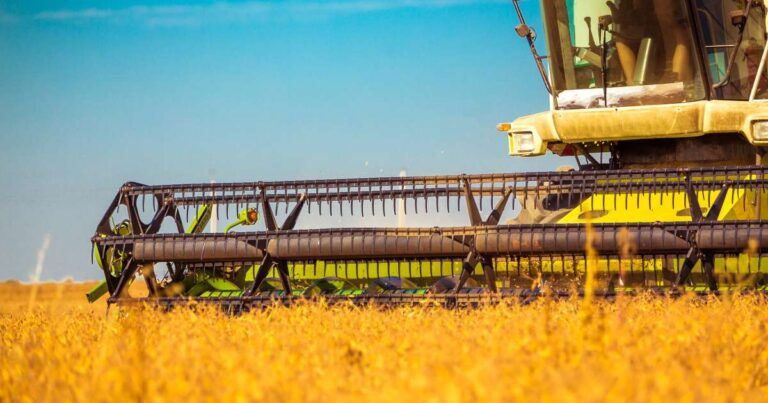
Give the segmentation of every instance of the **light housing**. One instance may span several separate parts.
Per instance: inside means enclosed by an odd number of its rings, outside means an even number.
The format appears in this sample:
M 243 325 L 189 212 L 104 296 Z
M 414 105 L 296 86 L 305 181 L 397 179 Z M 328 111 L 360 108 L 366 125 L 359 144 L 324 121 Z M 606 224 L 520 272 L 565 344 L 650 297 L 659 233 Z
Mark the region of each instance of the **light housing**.
M 499 125 L 499 129 L 510 129 L 506 131 L 509 148 L 509 155 L 527 157 L 543 155 L 547 152 L 547 142 L 543 140 L 535 126 L 527 125 L 517 125 L 513 123 L 507 125 L 503 124 Z
M 761 141 L 768 141 L 768 120 L 763 121 L 759 121 L 753 122 L 752 131 L 754 140 Z
M 517 132 L 511 132 L 510 135 L 512 141 L 513 153 L 517 155 L 524 155 L 532 153 L 536 150 L 536 140 L 534 134 L 530 131 L 521 131 Z

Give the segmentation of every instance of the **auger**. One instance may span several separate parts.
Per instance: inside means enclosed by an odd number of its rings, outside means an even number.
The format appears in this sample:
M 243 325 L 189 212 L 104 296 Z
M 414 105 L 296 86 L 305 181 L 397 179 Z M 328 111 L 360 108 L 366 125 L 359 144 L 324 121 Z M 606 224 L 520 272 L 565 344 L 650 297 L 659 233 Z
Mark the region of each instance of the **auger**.
M 533 157 L 549 152 L 562 157 L 575 157 L 577 167 L 550 172 L 477 174 L 146 186 L 130 181 L 121 187 L 98 225 L 92 241 L 94 261 L 105 274 L 105 282 L 87 295 L 91 301 L 109 293 L 109 303 L 154 302 L 169 305 L 208 301 L 236 311 L 312 298 L 355 303 L 469 305 L 504 299 L 582 294 L 586 270 L 595 270 L 598 296 L 648 292 L 675 294 L 686 292 L 768 292 L 768 260 L 763 256 L 768 238 L 768 171 L 763 162 L 768 139 L 767 11 L 763 0 L 542 0 L 541 5 L 549 55 L 541 56 L 535 45 L 537 37 L 516 0 L 513 4 L 520 20 L 515 32 L 526 39 L 551 101 L 551 110 L 496 126 L 507 137 L 510 156 Z M 358 228 L 319 224 L 324 217 L 355 216 L 361 220 L 407 214 L 427 215 L 435 225 L 418 227 L 374 226 Z M 131 296 L 127 289 L 137 276 L 146 281 L 148 296 Z M 224 232 L 215 232 L 209 222 L 214 215 L 229 222 Z M 440 226 L 442 220 L 465 216 L 465 226 Z M 588 264 L 587 243 L 599 254 L 596 264 Z

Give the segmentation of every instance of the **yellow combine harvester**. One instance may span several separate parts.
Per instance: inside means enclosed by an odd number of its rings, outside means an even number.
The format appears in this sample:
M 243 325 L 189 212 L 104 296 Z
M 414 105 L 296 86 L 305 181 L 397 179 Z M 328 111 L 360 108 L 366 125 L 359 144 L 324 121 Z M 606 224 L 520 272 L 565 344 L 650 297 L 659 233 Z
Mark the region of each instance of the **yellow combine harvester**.
M 549 56 L 541 56 L 535 46 L 536 32 L 527 24 L 517 1 L 512 1 L 521 22 L 515 29 L 527 41 L 551 100 L 551 110 L 497 125 L 508 137 L 510 155 L 530 158 L 549 152 L 576 160 L 576 168 L 563 167 L 554 172 L 427 176 L 148 186 L 131 182 L 122 186 L 99 224 L 93 239 L 94 259 L 107 277 L 103 285 L 88 294 L 91 300 L 109 292 L 110 302 L 151 301 L 168 304 L 204 301 L 238 310 L 320 296 L 331 302 L 410 304 L 426 300 L 447 305 L 470 305 L 490 300 L 582 293 L 587 270 L 596 273 L 596 293 L 607 296 L 649 290 L 676 294 L 685 289 L 711 293 L 729 289 L 765 291 L 768 284 L 768 262 L 762 258 L 768 234 L 765 148 L 768 144 L 767 11 L 763 0 L 545 0 L 541 2 Z M 377 215 L 426 214 L 432 211 L 437 219 L 462 213 L 469 218 L 465 227 L 381 228 L 311 228 L 319 215 Z M 147 282 L 149 297 L 131 297 L 125 290 L 138 274 Z M 209 224 L 213 215 L 228 217 L 233 215 L 224 233 Z M 257 226 L 262 217 L 263 231 L 239 231 L 244 226 Z M 295 229 L 301 218 L 306 229 Z M 501 222 L 505 213 L 515 217 Z
M 766 72 L 766 8 L 762 1 L 642 1 L 564 0 L 542 2 L 550 53 L 550 75 L 539 64 L 552 100 L 552 110 L 498 125 L 500 131 L 508 132 L 510 152 L 513 156 L 540 156 L 551 150 L 554 154 L 584 156 L 583 169 L 630 169 L 687 168 L 761 165 L 768 139 L 768 76 Z M 641 221 L 646 222 L 679 220 L 684 211 L 656 200 L 639 204 L 653 208 L 622 210 L 602 210 L 590 215 L 595 222 Z M 753 202 L 747 211 L 739 211 L 735 202 L 720 213 L 719 220 L 760 218 Z M 580 221 L 580 215 L 572 211 L 557 222 L 571 223 Z M 536 36 L 523 21 L 517 32 L 532 39 Z M 757 197 L 754 192 L 741 191 L 728 198 Z M 608 155 L 607 165 L 597 161 L 590 153 Z M 653 199 L 654 193 L 650 192 L 634 196 Z M 604 198 L 612 195 L 597 195 L 599 205 Z

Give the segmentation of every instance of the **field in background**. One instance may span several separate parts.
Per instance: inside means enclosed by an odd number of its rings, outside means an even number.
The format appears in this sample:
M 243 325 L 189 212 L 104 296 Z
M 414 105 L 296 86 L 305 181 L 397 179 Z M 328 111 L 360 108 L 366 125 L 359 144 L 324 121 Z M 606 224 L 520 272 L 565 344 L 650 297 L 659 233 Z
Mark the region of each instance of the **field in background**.
M 737 401 L 768 399 L 768 303 L 749 297 L 707 301 L 640 298 L 586 305 L 581 301 L 543 301 L 527 306 L 500 306 L 471 310 L 409 308 L 382 310 L 370 308 L 330 307 L 314 304 L 289 309 L 281 308 L 232 318 L 211 310 L 180 310 L 165 314 L 144 310 L 105 313 L 105 304 L 87 305 L 83 296 L 90 284 L 48 284 L 37 287 L 3 283 L 0 287 L 0 401 L 165 401 L 222 399 L 241 401 L 342 401 L 361 400 L 453 401 L 564 400 L 594 401 L 608 399 L 634 400 Z
M 24 284 L 17 281 L 0 281 L 0 313 L 22 312 L 31 310 L 30 308 L 47 310 L 64 311 L 72 309 L 84 309 L 103 314 L 106 310 L 105 297 L 93 304 L 88 304 L 85 294 L 99 283 L 95 282 L 73 282 L 69 281 L 33 284 Z M 130 292 L 136 295 L 146 295 L 146 288 L 142 281 L 135 281 L 131 286 Z

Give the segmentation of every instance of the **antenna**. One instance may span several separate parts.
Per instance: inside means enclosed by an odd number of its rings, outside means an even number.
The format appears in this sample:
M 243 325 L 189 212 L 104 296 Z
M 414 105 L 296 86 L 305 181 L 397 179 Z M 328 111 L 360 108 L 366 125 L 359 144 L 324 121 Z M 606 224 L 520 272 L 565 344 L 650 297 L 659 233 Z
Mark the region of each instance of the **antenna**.
M 527 24 L 519 4 L 519 0 L 512 0 L 514 6 L 520 23 L 515 29 L 518 35 L 527 39 L 531 53 L 535 61 L 538 70 L 544 83 L 546 90 L 552 95 L 552 89 L 547 72 L 542 62 L 543 57 L 539 55 L 534 42 L 536 38 L 536 32 L 529 26 Z

